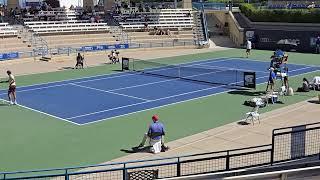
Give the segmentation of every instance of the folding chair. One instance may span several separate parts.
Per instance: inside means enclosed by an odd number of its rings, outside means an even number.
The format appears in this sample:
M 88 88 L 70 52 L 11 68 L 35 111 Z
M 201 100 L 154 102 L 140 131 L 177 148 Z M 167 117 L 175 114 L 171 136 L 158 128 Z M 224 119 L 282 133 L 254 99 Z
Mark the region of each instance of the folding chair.
M 320 86 L 320 76 L 315 76 L 312 81 L 312 84 L 313 90 L 317 90 L 315 89 L 319 90 Z
M 247 120 L 251 118 L 252 123 L 254 126 L 254 121 L 257 120 L 259 121 L 259 125 L 260 123 L 260 114 L 258 112 L 260 105 L 259 107 L 258 105 L 254 107 L 251 112 L 247 112 L 246 115 L 245 123 L 246 121 L 247 123 Z

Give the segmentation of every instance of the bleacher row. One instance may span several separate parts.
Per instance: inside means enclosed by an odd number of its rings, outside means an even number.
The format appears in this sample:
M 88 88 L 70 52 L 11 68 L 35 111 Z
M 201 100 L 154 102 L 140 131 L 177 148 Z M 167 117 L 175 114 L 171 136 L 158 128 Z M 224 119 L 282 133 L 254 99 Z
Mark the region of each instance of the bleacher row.
M 43 18 L 45 18 L 50 21 L 51 20 L 71 20 L 75 20 L 82 14 L 78 11 L 72 10 L 67 10 L 63 8 L 54 8 L 54 9 L 46 11 L 41 10 L 36 14 L 31 14 L 29 13 L 25 14 L 23 18 L 22 18 L 24 22 L 31 21 L 35 21 L 40 20 Z
M 135 30 L 143 28 L 147 25 L 148 28 L 155 28 L 153 27 L 161 28 L 174 29 L 179 28 L 192 29 L 194 25 L 193 18 L 193 14 L 191 9 L 162 9 L 160 10 L 154 10 L 150 12 L 137 12 L 133 15 L 134 14 L 130 11 L 122 11 L 121 15 L 114 15 L 114 17 L 125 30 Z
M 129 17 L 129 12 L 122 14 L 122 17 L 126 17 L 126 21 L 120 21 L 120 25 L 129 36 L 128 42 L 136 46 L 133 47 L 150 47 L 175 43 L 176 44 L 182 44 L 186 42 L 192 45 L 195 37 L 193 31 L 194 23 L 192 9 L 163 9 L 157 11 L 137 13 L 136 17 L 133 18 Z M 76 48 L 84 46 L 107 44 L 115 44 L 120 43 L 120 39 L 112 34 L 112 30 L 107 23 L 103 22 L 94 23 L 89 20 L 63 19 L 65 20 L 53 21 L 25 21 L 24 25 L 28 30 L 30 32 L 40 35 L 47 44 L 49 48 L 62 48 L 69 47 Z M 4 44 L 0 45 L 2 49 L 1 52 L 20 51 L 32 51 L 32 47 L 30 47 L 30 43 L 26 43 L 20 39 L 16 38 L 7 38 L 6 42 L 11 42 L 8 44 Z M 17 36 L 17 30 L 12 30 L 13 27 L 8 25 L 8 23 L 2 23 L 0 26 L 0 34 L 5 29 L 5 34 L 10 34 Z M 160 29 L 170 29 L 170 35 L 156 35 L 152 34 L 154 26 Z M 149 32 L 144 32 L 145 21 L 142 17 L 147 17 Z M 120 20 L 120 16 L 115 16 L 116 20 Z
M 34 22 L 28 22 L 28 23 L 24 25 L 30 30 L 38 34 L 47 34 L 62 33 L 83 32 L 95 32 L 104 31 L 104 32 L 108 31 L 110 27 L 109 27 L 107 23 L 94 23 L 79 21 L 81 22 L 71 22 L 71 23 L 67 21 L 63 22 L 59 21 L 48 22 L 48 20 L 46 23 L 42 22 L 38 22 L 32 23 Z
M 17 36 L 17 30 L 14 29 L 12 25 L 11 27 L 8 23 L 0 23 L 0 37 L 8 37 Z
M 119 21 L 119 23 L 123 28 L 125 30 L 136 30 L 144 28 L 147 22 L 149 28 L 153 28 L 155 27 L 159 28 L 180 29 L 178 28 L 190 29 L 194 26 L 192 13 L 190 9 L 164 9 L 151 12 L 145 12 L 137 13 L 135 17 L 131 17 L 131 12 L 125 12 L 121 15 L 115 15 L 114 18 Z M 108 24 L 100 21 L 99 23 L 93 23 L 88 20 L 79 20 L 69 19 L 71 20 L 57 21 L 39 21 L 25 22 L 25 26 L 30 29 L 29 30 L 39 34 L 69 33 L 76 32 L 88 32 L 108 31 L 109 27 Z M 147 20 L 143 19 L 146 18 Z

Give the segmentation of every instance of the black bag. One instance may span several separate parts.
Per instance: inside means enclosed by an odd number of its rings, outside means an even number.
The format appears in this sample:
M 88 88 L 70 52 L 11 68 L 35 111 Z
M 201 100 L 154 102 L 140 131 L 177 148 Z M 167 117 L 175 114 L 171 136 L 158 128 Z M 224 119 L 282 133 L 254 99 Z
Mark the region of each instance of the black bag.
M 162 144 L 161 148 L 161 152 L 165 152 L 169 150 L 169 147 Z

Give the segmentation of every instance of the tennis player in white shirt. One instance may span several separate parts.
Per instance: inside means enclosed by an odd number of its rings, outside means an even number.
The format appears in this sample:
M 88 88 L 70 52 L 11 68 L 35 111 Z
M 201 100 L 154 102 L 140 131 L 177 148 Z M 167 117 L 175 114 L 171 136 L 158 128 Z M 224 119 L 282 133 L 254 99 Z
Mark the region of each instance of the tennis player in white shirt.
M 17 104 L 16 97 L 16 84 L 15 77 L 13 76 L 11 71 L 9 70 L 8 69 L 7 74 L 9 78 L 7 82 L 9 83 L 8 92 L 8 96 L 10 103 L 10 104 L 15 105 Z
M 251 56 L 252 42 L 248 39 L 247 38 L 246 47 L 246 53 L 247 59 L 249 56 L 250 54 Z

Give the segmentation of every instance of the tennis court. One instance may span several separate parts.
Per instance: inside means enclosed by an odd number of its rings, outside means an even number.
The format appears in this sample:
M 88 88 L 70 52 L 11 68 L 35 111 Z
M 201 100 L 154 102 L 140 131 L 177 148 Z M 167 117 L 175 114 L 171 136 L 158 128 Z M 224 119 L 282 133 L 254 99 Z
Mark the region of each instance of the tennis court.
M 232 77 L 234 74 L 223 73 L 227 70 L 250 71 L 256 72 L 257 83 L 265 83 L 270 74 L 267 70 L 270 63 L 240 58 L 219 58 L 184 64 L 183 67 L 190 67 L 198 69 L 189 74 L 183 75 L 186 77 L 195 77 L 201 79 L 214 79 L 213 81 L 221 82 L 221 84 L 204 83 L 200 83 L 179 78 L 169 78 L 162 76 L 158 76 L 148 75 L 140 73 L 124 72 L 107 75 L 103 75 L 78 79 L 42 84 L 20 87 L 17 90 L 19 98 L 19 104 L 24 107 L 38 112 L 43 113 L 61 120 L 70 122 L 74 124 L 81 125 L 88 124 L 150 109 L 191 100 L 203 97 L 230 91 L 230 88 L 222 84 L 229 84 L 241 82 L 243 80 Z M 305 73 L 319 70 L 319 67 L 304 65 L 288 64 L 289 72 L 289 77 Z M 0 90 L 1 98 L 6 100 L 6 90 Z M 166 69 L 164 73 L 176 73 L 176 71 Z M 201 69 L 212 69 L 213 71 L 205 71 Z M 165 70 L 160 67 L 160 71 Z M 215 71 L 218 69 L 222 71 Z

